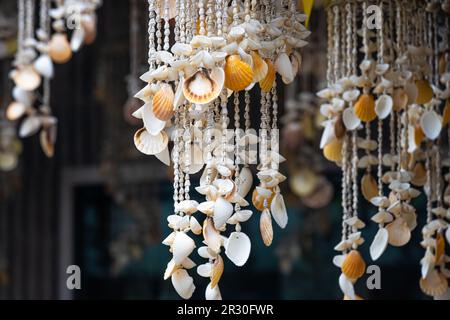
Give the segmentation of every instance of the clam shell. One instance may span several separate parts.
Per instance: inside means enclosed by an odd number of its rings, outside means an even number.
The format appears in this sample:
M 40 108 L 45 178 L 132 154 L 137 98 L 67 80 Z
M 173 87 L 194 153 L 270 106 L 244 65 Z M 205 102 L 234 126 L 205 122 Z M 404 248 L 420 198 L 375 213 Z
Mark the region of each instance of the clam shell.
M 216 230 L 212 218 L 208 218 L 204 220 L 203 227 L 203 235 L 206 243 L 209 249 L 216 253 L 220 252 L 220 249 L 222 242 L 219 231 Z
M 233 213 L 233 205 L 229 202 L 221 197 L 219 197 L 216 201 L 214 207 L 214 216 L 213 214 L 214 225 L 216 229 L 221 229 L 226 223 Z
M 216 287 L 220 280 L 224 270 L 224 262 L 221 256 L 219 254 L 212 265 L 211 275 L 210 277 L 211 281 L 211 285 L 210 283 L 212 290 L 215 286 Z
M 403 218 L 399 217 L 385 227 L 389 234 L 389 244 L 396 247 L 400 247 L 406 245 L 409 241 L 411 237 L 411 232 L 406 222 Z
M 365 273 L 366 265 L 360 253 L 356 250 L 352 250 L 346 255 L 345 259 L 342 264 L 341 269 L 342 273 L 349 279 L 351 280 L 360 278 Z
M 175 236 L 174 241 L 172 245 L 173 258 L 176 264 L 180 264 L 192 253 L 195 248 L 195 244 L 193 240 L 183 232 L 177 232 Z
M 375 102 L 374 97 L 370 94 L 364 94 L 359 97 L 359 98 L 354 107 L 354 110 L 355 114 L 361 121 L 366 122 L 370 122 L 374 120 L 377 116 L 377 115 L 375 111 Z
M 417 104 L 423 105 L 431 101 L 433 97 L 433 90 L 428 81 L 424 80 L 418 80 L 417 82 L 416 80 L 417 94 L 418 92 L 415 102 Z
M 344 294 L 347 297 L 351 300 L 355 300 L 356 298 L 352 281 L 346 277 L 346 276 L 343 272 L 339 278 L 339 285 L 341 290 Z
M 208 263 L 203 264 L 198 266 L 197 269 L 197 273 L 201 276 L 206 278 L 210 278 L 211 277 L 212 269 L 212 264 L 208 262 Z
M 421 278 L 419 283 L 422 291 L 426 294 L 430 296 L 441 296 L 447 291 L 448 287 L 448 281 L 446 277 L 435 269 L 428 273 L 427 278 Z
M 37 72 L 42 76 L 46 78 L 53 78 L 54 72 L 54 70 L 53 63 L 49 55 L 45 54 L 43 54 L 39 56 L 34 63 L 34 67 Z
M 388 231 L 384 228 L 380 228 L 375 236 L 373 241 L 370 247 L 370 254 L 373 261 L 376 261 L 384 252 L 387 247 L 388 243 L 389 236 Z
M 283 53 L 280 53 L 275 61 L 275 65 L 274 66 L 276 71 L 280 74 L 282 78 L 284 83 L 287 84 L 291 83 L 294 79 L 295 75 L 294 71 L 292 67 L 291 61 L 286 53 L 282 52 Z
M 192 215 L 194 213 L 198 211 L 198 207 L 199 205 L 197 201 L 193 200 L 183 200 L 185 201 L 181 201 L 176 207 L 176 210 L 184 213 L 188 215 Z
M 6 118 L 10 121 L 15 121 L 22 117 L 26 112 L 26 106 L 22 103 L 14 101 L 8 105 L 6 112 Z
M 222 68 L 214 68 L 210 73 L 206 70 L 203 69 L 198 71 L 190 77 L 184 81 L 183 89 L 183 93 L 185 97 L 189 102 L 202 105 L 209 103 L 218 97 L 222 91 L 225 79 L 225 75 Z
M 42 126 L 42 122 L 40 118 L 36 116 L 28 116 L 22 123 L 19 130 L 19 137 L 23 138 L 31 136 L 37 133 L 41 127 Z
M 266 63 L 268 67 L 268 71 L 266 77 L 262 80 L 259 83 L 261 90 L 266 93 L 270 91 L 275 83 L 276 75 L 275 67 L 270 59 L 265 59 Z
M 389 95 L 383 94 L 377 99 L 376 104 L 375 111 L 379 119 L 383 120 L 389 116 L 393 108 L 393 100 Z
M 272 220 L 269 209 L 264 209 L 262 213 L 261 212 L 260 223 L 260 231 L 263 241 L 266 246 L 270 246 L 272 244 L 273 238 L 273 233 Z
M 166 280 L 170 278 L 175 271 L 179 269 L 179 266 L 175 263 L 174 259 L 171 259 L 167 265 L 167 266 L 164 273 L 164 280 Z
M 211 282 L 207 287 L 205 293 L 205 299 L 209 301 L 210 301 L 222 300 L 222 298 L 220 290 L 218 286 L 216 286 L 213 288 L 212 289 Z
M 158 134 L 154 136 L 148 133 L 148 132 L 144 127 L 136 132 L 134 138 L 134 142 L 137 149 L 141 152 L 147 155 L 155 155 L 162 152 L 166 148 L 168 144 L 168 139 L 167 134 L 163 131 Z
M 332 142 L 336 140 L 336 137 L 334 129 L 334 124 L 333 120 L 328 120 L 323 123 L 324 127 L 324 131 L 323 131 L 320 143 L 320 148 L 322 149 L 327 145 Z
M 232 55 L 227 57 L 224 69 L 225 73 L 225 87 L 233 91 L 238 92 L 243 90 L 249 86 L 253 81 L 254 74 L 251 66 L 242 60 L 239 55 Z
M 192 46 L 188 44 L 177 42 L 172 46 L 171 50 L 174 55 L 181 56 L 189 56 L 192 54 L 193 50 Z
M 41 84 L 41 78 L 40 76 L 32 66 L 26 66 L 21 68 L 17 71 L 13 77 L 16 86 L 25 91 L 33 91 L 37 89 Z
M 170 161 L 170 155 L 168 145 L 163 151 L 155 155 L 155 157 L 159 160 L 164 164 L 167 166 L 170 166 L 171 162 Z
M 255 208 L 260 211 L 263 211 L 265 207 L 265 205 L 266 203 L 268 208 L 269 206 L 270 208 L 272 200 L 275 194 L 271 193 L 271 197 L 270 195 L 268 199 L 259 193 L 261 191 L 265 189 L 257 187 L 254 191 L 252 195 L 252 202 Z
M 257 52 L 253 51 L 251 54 L 253 61 L 253 82 L 259 82 L 266 78 L 267 75 L 269 70 L 268 64 L 261 58 Z
M 153 107 L 151 101 L 150 103 L 146 103 L 140 110 L 140 114 L 139 114 L 142 118 L 144 125 L 145 128 L 150 135 L 156 136 L 161 133 L 164 128 L 165 128 L 166 122 L 161 120 L 157 118 L 153 112 Z M 158 152 L 158 153 L 162 151 L 162 150 Z
M 361 190 L 363 195 L 366 200 L 370 202 L 372 198 L 378 196 L 378 186 L 377 182 L 373 176 L 369 173 L 366 173 L 363 177 L 361 181 Z
M 72 51 L 66 34 L 56 33 L 52 37 L 49 43 L 49 54 L 54 63 L 62 64 L 67 62 L 71 59 L 72 55 Z
M 199 211 L 207 215 L 212 215 L 214 211 L 215 201 L 207 201 L 199 204 L 197 208 L 198 210 Z
M 336 162 L 340 162 L 342 159 L 342 153 L 343 141 L 341 140 L 335 140 L 325 146 L 323 152 L 325 158 L 330 161 Z
M 356 98 L 357 100 L 360 94 L 360 91 L 357 89 L 352 89 L 354 90 L 349 90 L 344 92 L 342 97 L 345 101 L 350 102 L 356 101 Z
M 198 221 L 195 217 L 191 216 L 190 219 L 190 229 L 195 235 L 199 235 L 202 234 L 202 227 Z
M 177 293 L 184 299 L 189 299 L 193 296 L 192 295 L 195 290 L 195 286 L 193 282 L 193 278 L 188 274 L 186 270 L 182 269 L 179 269 L 173 273 L 171 279 L 173 285 Z
M 434 111 L 426 111 L 422 116 L 420 120 L 420 125 L 426 137 L 431 140 L 435 140 L 439 135 L 441 131 L 442 127 L 442 122 L 440 118 L 436 112 Z
M 272 200 L 270 209 L 273 217 L 278 226 L 283 229 L 285 228 L 288 222 L 288 218 L 287 211 L 284 200 L 283 196 L 279 193 L 277 193 Z
M 250 191 L 251 188 L 253 184 L 253 176 L 251 171 L 248 167 L 244 167 L 240 172 L 239 177 L 239 181 L 237 187 L 237 191 L 241 197 L 246 197 Z
M 171 119 L 174 113 L 173 109 L 174 101 L 174 93 L 171 86 L 167 84 L 163 84 L 160 88 L 156 93 L 153 98 L 152 107 L 153 105 L 153 113 L 157 119 L 163 121 L 167 121 Z
M 251 243 L 249 237 L 245 233 L 241 232 L 234 232 L 230 234 L 230 236 L 225 247 L 225 253 L 228 258 L 237 266 L 243 266 L 247 261 L 249 257 L 251 249 Z

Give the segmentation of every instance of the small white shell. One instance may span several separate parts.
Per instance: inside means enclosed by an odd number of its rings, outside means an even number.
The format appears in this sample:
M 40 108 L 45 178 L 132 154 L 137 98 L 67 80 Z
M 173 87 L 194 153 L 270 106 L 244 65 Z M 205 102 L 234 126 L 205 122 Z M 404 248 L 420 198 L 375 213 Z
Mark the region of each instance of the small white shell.
M 202 227 L 198 221 L 195 217 L 191 216 L 190 219 L 190 229 L 194 234 L 199 235 L 202 233 Z
M 49 55 L 45 54 L 42 54 L 36 59 L 34 63 L 34 67 L 39 74 L 46 78 L 53 78 L 54 72 L 53 62 L 52 61 Z
M 353 108 L 348 108 L 344 110 L 342 119 L 345 126 L 347 130 L 351 131 L 356 129 L 360 126 L 361 122 L 361 121 L 356 115 Z
M 293 71 L 292 65 L 288 55 L 284 52 L 279 54 L 275 62 L 275 70 L 280 74 L 283 79 L 283 81 L 287 84 L 291 83 L 294 79 L 295 75 Z
M 212 264 L 208 262 L 209 263 L 202 264 L 197 267 L 197 273 L 202 277 L 209 278 L 211 274 L 212 268 Z
M 253 184 L 253 176 L 251 171 L 248 167 L 244 167 L 240 172 L 239 177 L 239 183 L 237 186 L 237 191 L 241 196 L 245 198 L 248 194 Z
M 217 285 L 213 288 L 211 288 L 211 282 L 207 287 L 205 293 L 205 299 L 209 301 L 223 300 L 222 299 L 222 298 L 220 290 L 218 285 Z
M 226 223 L 233 213 L 233 206 L 232 204 L 221 197 L 219 197 L 216 201 L 214 207 L 214 214 L 213 219 L 214 221 L 214 225 L 216 229 L 221 229 Z
M 360 91 L 356 89 L 352 90 L 349 90 L 344 92 L 343 95 L 343 99 L 348 102 L 352 102 L 357 100 L 360 94 Z
M 388 117 L 392 110 L 393 106 L 393 100 L 391 96 L 384 94 L 378 98 L 376 102 L 375 111 L 379 119 L 383 120 L 384 119 Z
M 174 260 L 176 264 L 181 264 L 192 252 L 195 248 L 195 244 L 193 240 L 183 232 L 177 232 L 174 241 L 172 245 L 173 255 Z
M 172 283 L 177 293 L 184 299 L 189 299 L 193 296 L 192 295 L 195 290 L 195 286 L 193 282 L 193 278 L 188 274 L 186 270 L 182 269 L 178 269 L 178 270 L 174 272 L 171 278 Z
M 431 140 L 435 140 L 439 135 L 441 131 L 442 127 L 442 123 L 441 119 L 435 111 L 426 111 L 422 116 L 420 120 L 420 124 L 423 131 L 426 137 Z
M 271 210 L 272 216 L 277 224 L 283 229 L 285 228 L 288 222 L 288 218 L 287 211 L 283 197 L 280 193 L 277 193 L 273 199 L 271 203 Z
M 247 261 L 249 257 L 251 249 L 251 243 L 249 237 L 245 233 L 241 232 L 232 232 L 226 244 L 225 253 L 230 260 L 237 266 L 243 266 Z
M 33 135 L 38 132 L 41 127 L 42 123 L 41 119 L 39 117 L 35 116 L 28 116 L 22 123 L 19 130 L 19 137 L 24 138 Z
M 340 277 L 339 278 L 339 285 L 341 290 L 344 294 L 344 295 L 348 297 L 352 300 L 355 300 L 356 298 L 353 285 L 351 281 L 342 273 Z
M 155 136 L 158 134 L 165 128 L 166 122 L 160 120 L 154 115 L 153 111 L 153 107 L 151 102 L 149 102 L 144 105 L 142 110 L 141 113 L 144 126 L 149 134 Z
M 376 261 L 384 252 L 387 247 L 388 243 L 389 235 L 388 231 L 384 228 L 380 228 L 375 236 L 373 241 L 370 247 L 370 253 L 372 260 Z

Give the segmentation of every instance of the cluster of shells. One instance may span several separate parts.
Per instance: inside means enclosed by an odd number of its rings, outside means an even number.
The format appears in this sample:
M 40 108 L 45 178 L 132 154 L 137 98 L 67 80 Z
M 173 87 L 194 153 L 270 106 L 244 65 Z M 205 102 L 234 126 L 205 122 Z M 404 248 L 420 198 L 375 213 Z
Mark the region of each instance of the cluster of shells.
M 147 155 L 154 155 L 165 164 L 174 163 L 175 177 L 175 190 L 180 184 L 185 198 L 179 199 L 176 189 L 174 214 L 168 217 L 168 225 L 173 231 L 163 242 L 174 256 L 168 264 L 163 278 L 171 280 L 176 291 L 183 299 L 190 299 L 195 289 L 194 281 L 187 271 L 197 265 L 189 257 L 196 247 L 194 240 L 187 232 L 203 236 L 203 245 L 197 251 L 207 262 L 197 266 L 197 273 L 211 280 L 204 293 L 207 300 L 221 299 L 221 293 L 218 285 L 224 270 L 224 255 L 236 266 L 243 266 L 249 257 L 251 246 L 250 238 L 241 230 L 241 224 L 252 218 L 252 211 L 243 209 L 251 204 L 245 199 L 252 189 L 253 176 L 249 166 L 258 156 L 251 152 L 241 158 L 239 150 L 247 149 L 258 143 L 266 146 L 260 156 L 257 175 L 259 184 L 252 193 L 252 203 L 260 212 L 260 230 L 264 244 L 269 246 L 273 239 L 272 219 L 283 229 L 288 221 L 285 203 L 278 185 L 287 178 L 278 171 L 279 164 L 284 159 L 269 139 L 278 139 L 268 134 L 268 127 L 261 138 L 247 130 L 237 137 L 231 144 L 223 135 L 228 127 L 227 106 L 228 97 L 235 95 L 235 107 L 239 113 L 239 92 L 246 92 L 259 87 L 263 95 L 275 91 L 277 73 L 286 85 L 293 81 L 299 70 L 301 62 L 300 49 L 307 44 L 304 40 L 310 33 L 303 25 L 306 16 L 297 12 L 295 0 L 276 4 L 269 1 L 202 1 L 193 3 L 181 0 L 174 3 L 170 1 L 149 1 L 150 20 L 149 32 L 157 32 L 156 42 L 150 33 L 150 70 L 140 78 L 148 84 L 135 96 L 146 103 L 132 115 L 143 120 L 144 127 L 136 132 L 134 139 L 137 149 Z M 202 171 L 199 185 L 194 189 L 206 199 L 200 203 L 189 199 L 189 175 Z M 176 17 L 175 33 L 176 42 L 169 47 L 169 19 Z M 171 133 L 175 141 L 173 151 L 169 153 L 169 137 Z M 186 16 L 184 9 L 191 6 L 195 12 L 192 17 Z M 234 226 L 234 231 L 225 237 L 226 226 Z M 221 111 L 214 116 L 214 109 L 221 107 Z M 201 219 L 194 216 L 198 211 L 203 215 Z
M 48 157 L 52 157 L 54 153 L 54 145 L 56 141 L 56 131 L 57 119 L 52 115 L 49 103 L 49 97 L 40 99 L 37 90 L 43 86 L 43 96 L 49 95 L 49 81 L 54 77 L 54 64 L 62 64 L 67 62 L 71 59 L 73 52 L 77 52 L 83 44 L 90 44 L 96 39 L 96 10 L 101 4 L 100 0 L 79 1 L 75 0 L 61 1 L 42 0 L 40 4 L 40 25 L 34 35 L 34 5 L 29 7 L 30 2 L 34 4 L 35 0 L 20 0 L 33 12 L 29 12 L 19 4 L 19 12 L 25 10 L 24 17 L 19 17 L 19 24 L 25 25 L 27 30 L 23 31 L 23 39 L 20 31 L 18 38 L 19 47 L 13 64 L 14 68 L 10 73 L 10 77 L 15 85 L 12 91 L 13 102 L 9 105 L 6 111 L 6 118 L 10 121 L 22 120 L 19 130 L 19 137 L 24 138 L 40 132 L 40 143 L 43 151 Z M 69 42 L 66 27 L 74 29 Z M 35 108 L 37 102 L 39 107 Z
M 392 6 L 384 5 L 385 19 L 382 30 L 389 30 L 389 16 L 402 18 L 396 22 L 398 28 L 380 39 L 380 31 L 359 29 L 358 35 L 364 37 L 361 51 L 365 57 L 359 65 L 359 72 L 341 77 L 319 92 L 318 96 L 326 101 L 319 110 L 326 118 L 321 143 L 325 158 L 342 166 L 344 157 L 350 152 L 347 145 L 353 136 L 359 152 L 355 152 L 349 170 L 365 170 L 359 186 L 364 198 L 379 210 L 371 219 L 380 226 L 370 246 L 370 256 L 375 261 L 383 254 L 388 245 L 399 247 L 406 245 L 411 240 L 411 232 L 417 225 L 417 213 L 410 201 L 421 194 L 418 188 L 423 187 L 429 199 L 429 207 L 437 200 L 432 196 L 442 192 L 435 185 L 433 170 L 437 168 L 428 164 L 441 152 L 437 144 L 444 127 L 448 125 L 450 113 L 450 72 L 447 66 L 448 54 L 448 29 L 435 29 L 435 36 L 440 45 L 412 42 L 406 39 L 400 24 L 415 25 L 419 24 L 418 20 L 436 16 L 440 9 L 448 9 L 448 2 L 419 1 L 414 9 L 422 14 L 407 16 L 410 12 L 400 7 L 404 5 L 401 1 Z M 445 243 L 443 232 L 447 228 L 447 240 L 450 244 L 447 222 L 449 215 L 441 205 L 431 210 L 434 218 L 429 217 L 423 232 L 424 239 L 421 244 L 427 249 L 422 262 L 422 274 L 420 285 L 423 292 L 435 298 L 446 294 L 448 287 L 447 278 L 449 274 L 444 265 L 450 260 L 445 254 Z M 365 273 L 365 262 L 356 248 L 364 242 L 360 230 L 366 225 L 356 215 L 342 221 L 351 231 L 336 247 L 342 254 L 335 257 L 334 262 L 343 271 L 339 283 L 346 299 L 360 299 L 354 292 L 353 283 Z M 378 123 L 378 140 L 372 140 L 371 133 L 371 123 Z M 390 132 L 383 137 L 385 119 L 390 119 Z M 364 5 L 374 4 L 383 5 L 381 1 L 365 1 Z M 350 184 L 344 172 L 343 184 Z M 430 67 L 430 60 L 436 61 L 436 67 Z M 441 25 L 442 21 L 432 19 L 433 23 Z M 366 134 L 363 138 L 360 133 L 363 128 Z M 378 168 L 374 177 L 372 167 Z M 448 16 L 443 15 L 443 21 L 447 20 L 448 28 Z M 393 43 L 403 38 L 403 43 Z M 381 58 L 380 48 L 385 52 Z

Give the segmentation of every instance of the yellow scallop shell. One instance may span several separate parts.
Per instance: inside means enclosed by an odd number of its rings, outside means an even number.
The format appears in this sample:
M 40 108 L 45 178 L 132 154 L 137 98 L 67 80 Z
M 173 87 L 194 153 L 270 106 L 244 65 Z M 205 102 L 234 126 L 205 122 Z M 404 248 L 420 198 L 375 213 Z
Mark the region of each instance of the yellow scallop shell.
M 363 177 L 361 181 L 361 190 L 363 195 L 366 200 L 370 202 L 371 199 L 377 196 L 378 196 L 378 186 L 377 182 L 373 176 L 369 173 L 366 173 Z
M 174 93 L 171 86 L 167 84 L 163 84 L 159 90 L 156 93 L 153 98 L 153 112 L 156 118 L 162 121 L 167 121 L 171 119 L 174 113 L 173 108 L 174 97 Z
M 418 89 L 418 94 L 416 99 L 416 103 L 419 104 L 425 104 L 431 101 L 433 97 L 433 91 L 428 81 L 424 80 L 418 80 L 416 83 L 417 91 Z
M 254 75 L 251 66 L 246 63 L 241 59 L 239 55 L 232 55 L 227 57 L 224 69 L 225 73 L 225 84 L 226 88 L 236 92 L 241 91 L 248 87 L 253 81 L 253 77 Z
M 324 147 L 323 153 L 325 158 L 330 161 L 336 162 L 340 162 L 342 159 L 342 153 L 343 141 L 338 139 L 333 141 Z
M 411 178 L 411 183 L 416 186 L 421 187 L 425 185 L 427 181 L 427 176 L 425 167 L 423 163 L 419 162 L 418 164 L 417 162 L 412 171 L 414 175 L 412 179 Z
M 271 91 L 272 87 L 273 87 L 276 77 L 276 71 L 274 66 L 271 60 L 270 59 L 266 59 L 266 63 L 268 67 L 268 71 L 266 76 L 263 80 L 259 81 L 259 84 L 262 91 L 263 92 L 267 93 L 267 92 Z
M 370 122 L 374 120 L 377 116 L 375 110 L 375 101 L 374 97 L 370 94 L 364 94 L 359 97 L 359 98 L 354 107 L 355 114 L 361 121 L 366 122 Z
M 259 82 L 263 80 L 267 76 L 269 69 L 268 65 L 260 56 L 257 52 L 253 51 L 251 54 L 253 61 L 253 71 L 254 73 L 253 78 L 253 82 Z
M 341 268 L 342 273 L 348 278 L 352 280 L 355 280 L 359 278 L 364 274 L 366 267 L 365 261 L 364 260 L 361 255 L 357 250 L 352 250 L 352 251 L 348 253 L 343 262 Z

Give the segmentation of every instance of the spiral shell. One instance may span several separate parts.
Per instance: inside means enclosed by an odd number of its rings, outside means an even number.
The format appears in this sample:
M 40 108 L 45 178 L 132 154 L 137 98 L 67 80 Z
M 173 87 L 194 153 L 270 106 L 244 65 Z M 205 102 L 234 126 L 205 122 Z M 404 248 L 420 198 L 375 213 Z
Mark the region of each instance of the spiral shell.
M 174 95 L 172 88 L 169 84 L 162 84 L 160 89 L 156 93 L 153 98 L 153 112 L 156 118 L 162 121 L 167 121 L 171 119 L 174 113 L 173 109 Z
M 267 75 L 266 76 L 263 80 L 259 81 L 259 84 L 262 91 L 266 93 L 270 91 L 272 88 L 274 84 L 276 77 L 276 73 L 275 68 L 271 60 L 270 59 L 266 59 L 266 63 L 268 67 Z
M 351 250 L 346 256 L 342 264 L 341 269 L 342 273 L 348 278 L 352 280 L 355 280 L 359 278 L 364 274 L 366 267 L 365 261 L 363 259 L 360 253 L 356 250 Z
M 260 219 L 260 230 L 263 241 L 266 246 L 270 246 L 272 244 L 273 238 L 273 232 L 272 219 L 270 213 L 268 209 L 264 209 L 262 213 Z
M 236 92 L 241 91 L 248 87 L 253 81 L 254 74 L 251 66 L 242 60 L 239 55 L 230 55 L 226 60 L 224 69 L 225 73 L 225 84 L 226 88 Z
M 364 94 L 359 97 L 359 98 L 354 107 L 354 110 L 356 115 L 361 121 L 366 122 L 370 122 L 374 120 L 377 116 L 375 110 L 375 102 L 374 97 L 370 94 Z

